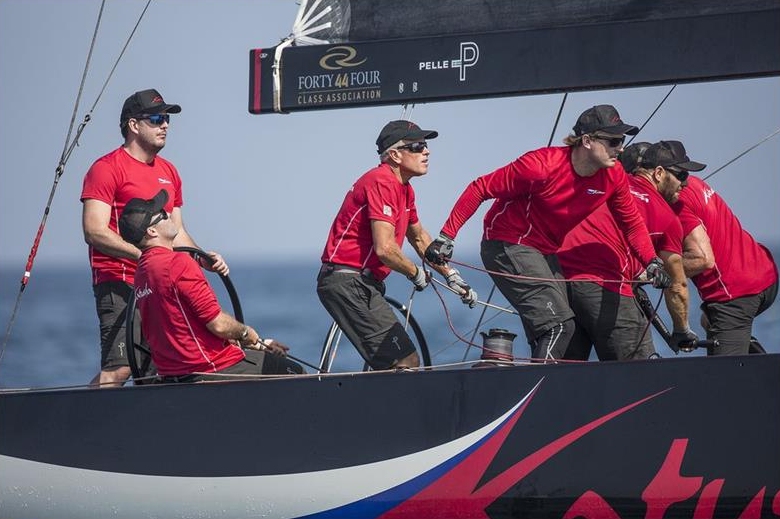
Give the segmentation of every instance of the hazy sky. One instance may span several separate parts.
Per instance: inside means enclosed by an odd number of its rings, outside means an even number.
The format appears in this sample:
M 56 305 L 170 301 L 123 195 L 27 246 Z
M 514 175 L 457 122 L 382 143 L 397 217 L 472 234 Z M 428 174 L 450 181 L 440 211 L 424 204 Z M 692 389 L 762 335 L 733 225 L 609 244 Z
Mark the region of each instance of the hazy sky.
M 164 156 L 175 162 L 185 182 L 185 225 L 202 248 L 218 250 L 231 260 L 318 257 L 333 216 L 351 182 L 377 162 L 374 140 L 384 122 L 401 117 L 402 107 L 365 108 L 278 115 L 248 114 L 248 51 L 272 46 L 289 33 L 298 5 L 289 0 L 211 1 L 155 0 L 148 11 L 92 115 L 59 183 L 38 255 L 38 263 L 87 262 L 80 224 L 82 177 L 93 161 L 122 143 L 117 120 L 123 100 L 137 89 L 158 88 L 168 102 L 182 104 L 183 112 L 173 117 Z M 0 110 L 4 123 L 0 128 L 0 266 L 22 270 L 49 194 L 65 139 L 99 8 L 100 0 L 0 0 Z M 455 199 L 469 181 L 547 142 L 562 96 L 550 95 L 416 105 L 410 117 L 424 127 L 438 129 L 441 136 L 433 142 L 429 175 L 415 180 L 422 222 L 432 233 L 438 231 Z M 677 139 L 684 141 L 691 157 L 715 169 L 780 127 L 780 78 L 771 78 L 679 86 L 640 136 L 640 140 Z M 725 197 L 747 228 L 763 241 L 778 241 L 780 139 L 775 138 L 713 177 L 710 183 Z M 124 0 L 107 2 L 76 122 L 81 122 L 92 105 L 146 1 Z M 616 105 L 625 121 L 641 126 L 670 87 L 655 87 L 570 94 L 554 141 L 559 144 L 583 109 L 602 102 Z M 457 252 L 476 255 L 485 205 L 459 235 Z

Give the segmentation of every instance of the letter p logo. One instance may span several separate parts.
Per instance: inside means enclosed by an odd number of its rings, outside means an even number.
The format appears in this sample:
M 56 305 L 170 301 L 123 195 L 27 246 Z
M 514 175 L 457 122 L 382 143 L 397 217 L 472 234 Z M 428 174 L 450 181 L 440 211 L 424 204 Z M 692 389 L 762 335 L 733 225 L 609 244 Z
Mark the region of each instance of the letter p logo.
M 479 48 L 477 44 L 473 42 L 460 42 L 460 57 L 459 61 L 460 77 L 460 81 L 465 81 L 466 75 L 466 68 L 473 66 L 478 62 L 479 56 Z

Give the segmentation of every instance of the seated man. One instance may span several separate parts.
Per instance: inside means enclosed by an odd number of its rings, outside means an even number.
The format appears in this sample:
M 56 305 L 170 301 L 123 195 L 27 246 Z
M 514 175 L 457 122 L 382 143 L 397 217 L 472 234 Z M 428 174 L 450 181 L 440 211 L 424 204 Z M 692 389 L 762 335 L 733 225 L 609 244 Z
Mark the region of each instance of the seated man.
M 287 347 L 271 339 L 262 340 L 255 330 L 222 311 L 215 295 L 197 262 L 188 254 L 173 251 L 173 242 L 180 229 L 163 208 L 168 199 L 167 191 L 162 190 L 151 200 L 134 198 L 127 203 L 120 217 L 119 230 L 123 239 L 142 250 L 135 278 L 135 295 L 141 315 L 143 332 L 151 347 L 152 358 L 165 382 L 222 380 L 227 377 L 208 375 L 283 374 L 303 373 L 302 367 L 286 358 Z M 250 349 L 245 354 L 242 346 Z

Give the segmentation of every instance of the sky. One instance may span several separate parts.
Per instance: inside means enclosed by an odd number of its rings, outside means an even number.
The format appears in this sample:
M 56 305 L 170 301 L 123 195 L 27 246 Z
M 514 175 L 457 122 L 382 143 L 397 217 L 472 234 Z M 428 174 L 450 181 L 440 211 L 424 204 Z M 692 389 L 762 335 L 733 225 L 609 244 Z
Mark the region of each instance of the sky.
M 288 114 L 253 115 L 248 112 L 249 49 L 272 47 L 289 33 L 298 7 L 292 0 L 154 0 L 100 98 L 99 93 L 147 0 L 107 1 L 76 118 L 77 125 L 98 101 L 59 182 L 36 258 L 36 265 L 87 265 L 87 248 L 82 239 L 80 194 L 83 176 L 93 161 L 122 144 L 117 121 L 123 100 L 135 91 L 156 87 L 168 102 L 182 105 L 183 111 L 172 118 L 163 156 L 175 163 L 184 181 L 183 221 L 202 249 L 219 251 L 229 261 L 263 262 L 319 258 L 331 221 L 352 181 L 377 163 L 374 141 L 385 122 L 402 117 L 401 106 L 344 109 Z M 0 245 L 0 268 L 23 272 L 49 196 L 65 142 L 101 0 L 0 0 Z M 432 144 L 429 174 L 413 180 L 422 224 L 435 236 L 459 194 L 471 180 L 547 143 L 563 94 L 418 104 L 407 117 L 441 134 Z M 710 165 L 704 174 L 721 166 L 780 127 L 780 77 L 680 85 L 640 134 L 639 140 L 677 139 L 683 141 L 692 159 Z M 712 186 L 723 196 L 750 232 L 766 243 L 779 243 L 780 137 L 774 138 L 709 179 Z M 641 126 L 669 90 L 668 86 L 570 93 L 553 142 L 559 145 L 582 111 L 596 104 L 614 104 L 625 122 Z M 456 255 L 477 257 L 485 205 L 466 225 L 456 241 Z M 18 283 L 0 290 L 17 292 Z

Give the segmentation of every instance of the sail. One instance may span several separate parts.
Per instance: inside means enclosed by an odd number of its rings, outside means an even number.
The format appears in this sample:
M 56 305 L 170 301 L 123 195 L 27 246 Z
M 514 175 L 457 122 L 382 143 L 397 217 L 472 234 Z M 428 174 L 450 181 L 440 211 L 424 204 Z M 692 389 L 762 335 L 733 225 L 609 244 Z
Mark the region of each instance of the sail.
M 685 0 L 539 0 L 531 3 L 512 0 L 432 0 L 424 3 L 417 0 L 317 0 L 302 2 L 290 36 L 278 46 L 250 50 L 249 112 L 266 113 L 505 96 L 780 75 L 780 0 Z

